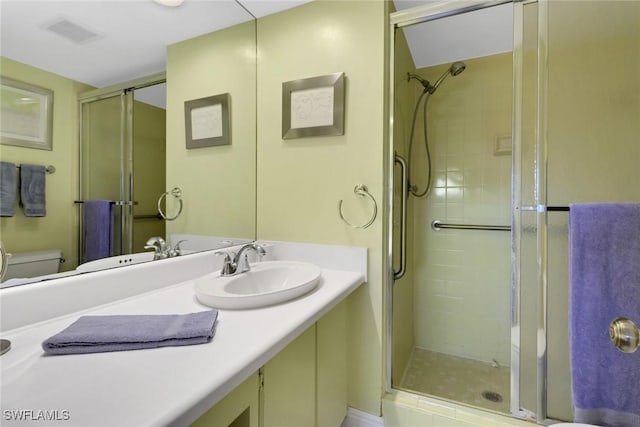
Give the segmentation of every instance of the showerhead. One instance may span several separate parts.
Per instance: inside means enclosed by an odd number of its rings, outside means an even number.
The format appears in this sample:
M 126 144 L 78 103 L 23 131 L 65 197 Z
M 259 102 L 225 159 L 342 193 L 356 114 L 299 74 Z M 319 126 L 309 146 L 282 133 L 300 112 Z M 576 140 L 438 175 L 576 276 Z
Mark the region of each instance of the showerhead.
M 453 63 L 447 70 L 446 72 L 442 74 L 440 78 L 436 81 L 434 85 L 430 86 L 425 89 L 431 94 L 433 94 L 445 78 L 450 74 L 453 76 L 456 76 L 463 72 L 466 68 L 466 63 L 457 61 Z
M 430 93 L 428 94 L 433 94 L 445 78 L 450 74 L 453 76 L 456 76 L 462 73 L 466 68 L 466 63 L 458 61 L 453 63 L 447 70 L 446 72 L 442 74 L 435 84 L 431 85 L 429 81 L 416 74 L 407 73 L 407 81 L 414 79 L 418 80 L 424 87 L 424 91 Z
M 450 67 L 449 72 L 450 72 L 452 76 L 456 76 L 463 72 L 466 68 L 466 64 L 463 62 L 454 62 Z

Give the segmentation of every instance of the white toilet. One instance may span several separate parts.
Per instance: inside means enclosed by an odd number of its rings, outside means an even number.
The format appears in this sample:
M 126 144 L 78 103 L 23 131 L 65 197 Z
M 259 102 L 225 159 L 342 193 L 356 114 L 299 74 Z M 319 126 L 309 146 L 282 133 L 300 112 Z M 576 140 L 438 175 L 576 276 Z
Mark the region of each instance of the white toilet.
M 14 278 L 28 278 L 58 273 L 60 268 L 60 264 L 63 259 L 61 250 L 54 250 L 50 250 L 16 253 L 12 253 L 8 260 L 8 265 L 6 274 L 2 280 L 5 281 Z

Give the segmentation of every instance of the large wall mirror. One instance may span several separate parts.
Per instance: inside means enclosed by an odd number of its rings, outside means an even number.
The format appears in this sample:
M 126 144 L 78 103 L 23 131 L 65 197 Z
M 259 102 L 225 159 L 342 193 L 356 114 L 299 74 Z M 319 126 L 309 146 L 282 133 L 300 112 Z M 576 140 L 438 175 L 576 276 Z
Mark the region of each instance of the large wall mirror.
M 0 218 L 2 244 L 7 253 L 61 253 L 60 274 L 86 273 L 93 269 L 76 268 L 86 262 L 82 225 L 84 216 L 82 203 L 85 199 L 126 200 L 130 205 L 114 208 L 112 255 L 144 252 L 147 239 L 158 235 L 171 244 L 186 239 L 181 248 L 186 253 L 255 239 L 256 161 L 256 19 L 236 1 L 187 2 L 173 9 L 151 2 L 42 2 L 35 8 L 33 2 L 7 1 L 2 4 L 1 76 L 50 89 L 53 93 L 53 134 L 51 151 L 0 144 L 0 161 L 15 165 L 15 214 Z M 184 102 L 229 93 L 230 145 L 186 149 Z M 27 217 L 20 203 L 20 179 L 23 165 L 54 166 L 44 177 L 46 216 Z M 174 188 L 181 188 L 180 199 L 168 193 L 160 203 L 170 221 L 158 216 L 157 199 Z M 130 247 L 120 241 L 120 228 L 131 227 Z M 148 86 L 139 82 L 160 76 L 167 80 Z M 125 258 L 114 263 L 101 263 L 107 267 L 129 265 Z M 20 284 L 48 278 L 49 270 Z M 124 134 L 132 139 L 129 149 L 120 145 Z M 131 215 L 130 222 L 117 223 L 125 212 Z M 89 148 L 86 132 L 92 120 L 92 128 Z M 111 44 L 120 46 L 110 55 Z M 27 277 L 28 273 L 19 273 L 18 278 Z

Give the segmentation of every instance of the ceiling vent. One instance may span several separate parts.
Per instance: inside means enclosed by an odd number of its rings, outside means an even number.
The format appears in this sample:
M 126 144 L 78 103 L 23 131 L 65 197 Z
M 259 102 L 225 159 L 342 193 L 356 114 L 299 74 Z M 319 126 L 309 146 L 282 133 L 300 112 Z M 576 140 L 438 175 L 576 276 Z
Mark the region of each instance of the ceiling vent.
M 66 18 L 59 18 L 43 26 L 43 28 L 78 44 L 84 44 L 102 37 L 101 35 L 70 21 Z

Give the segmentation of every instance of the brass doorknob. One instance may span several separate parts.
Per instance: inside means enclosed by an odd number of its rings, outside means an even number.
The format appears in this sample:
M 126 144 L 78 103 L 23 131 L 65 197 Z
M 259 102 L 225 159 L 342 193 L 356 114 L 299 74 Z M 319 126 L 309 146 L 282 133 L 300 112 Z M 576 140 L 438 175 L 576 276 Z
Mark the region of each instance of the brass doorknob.
M 610 338 L 613 344 L 621 351 L 627 353 L 634 353 L 640 345 L 640 331 L 633 321 L 623 317 L 619 317 L 611 322 L 609 329 Z

